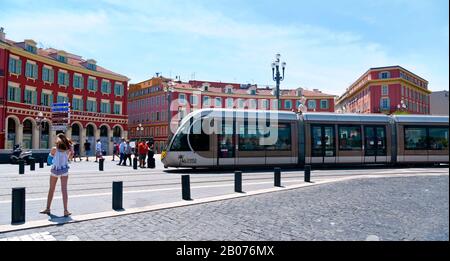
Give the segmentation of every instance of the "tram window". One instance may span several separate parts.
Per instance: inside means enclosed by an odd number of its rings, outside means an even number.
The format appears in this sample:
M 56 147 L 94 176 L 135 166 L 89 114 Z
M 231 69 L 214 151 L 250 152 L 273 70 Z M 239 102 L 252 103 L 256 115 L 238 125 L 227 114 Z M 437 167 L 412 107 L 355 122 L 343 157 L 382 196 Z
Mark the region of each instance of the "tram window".
M 266 148 L 262 145 L 260 145 L 260 139 L 263 137 L 257 129 L 256 125 L 251 125 L 249 126 L 248 127 L 246 123 L 245 127 L 241 125 L 239 128 L 239 151 L 264 151 Z
M 434 150 L 447 150 L 448 148 L 449 133 L 449 129 L 447 128 L 437 128 L 431 127 L 433 128 L 429 128 L 429 149 Z
M 175 137 L 171 147 L 171 151 L 191 151 L 189 144 L 193 147 L 191 148 L 195 151 L 209 151 L 210 144 L 209 140 L 209 136 L 203 131 L 202 126 L 200 120 L 191 126 L 188 122 L 185 128 L 190 126 L 189 135 L 184 131 L 182 131 Z M 200 131 L 200 133 L 197 132 Z M 189 137 L 189 143 L 188 142 Z
M 209 135 L 205 134 L 203 130 L 202 129 L 201 134 L 192 134 L 192 132 L 189 136 L 189 141 L 194 151 L 209 151 L 210 145 L 209 139 Z
M 267 146 L 267 150 L 281 151 L 288 151 L 292 150 L 291 128 L 291 125 L 288 123 L 284 124 L 279 124 L 276 126 L 270 126 L 270 130 L 273 131 L 271 130 L 277 129 L 278 133 L 278 137 L 277 142 L 273 145 L 269 145 Z
M 361 150 L 362 148 L 361 128 L 358 126 L 339 126 L 339 150 Z
M 410 150 L 426 150 L 427 148 L 427 144 L 426 140 L 427 136 L 427 132 L 425 127 L 405 127 L 404 131 L 404 135 L 405 149 Z

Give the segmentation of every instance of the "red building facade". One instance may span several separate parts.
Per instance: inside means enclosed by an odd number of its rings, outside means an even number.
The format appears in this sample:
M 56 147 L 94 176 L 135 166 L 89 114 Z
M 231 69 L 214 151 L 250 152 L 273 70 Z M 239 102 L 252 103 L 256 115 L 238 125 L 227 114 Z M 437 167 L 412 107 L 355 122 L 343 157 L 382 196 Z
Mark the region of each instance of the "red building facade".
M 154 137 L 155 143 L 155 148 L 159 153 L 164 146 L 170 133 L 168 128 L 169 116 L 172 123 L 172 132 L 176 130 L 177 124 L 183 117 L 194 110 L 202 108 L 226 108 L 271 110 L 276 108 L 276 102 L 273 89 L 268 87 L 261 88 L 256 85 L 200 81 L 178 82 L 164 77 L 156 77 L 149 80 L 130 86 L 128 95 L 129 129 L 130 138 L 134 139 Z M 299 88 L 294 90 L 281 90 L 280 97 L 280 110 L 296 110 L 301 103 L 307 107 L 308 111 L 325 112 L 334 112 L 334 102 L 335 96 L 323 93 L 318 90 L 311 91 Z M 171 107 L 170 112 L 168 105 L 170 100 Z
M 346 90 L 346 92 L 336 101 L 336 112 L 367 113 L 381 113 L 390 114 L 400 112 L 414 114 L 430 114 L 430 105 L 429 96 L 431 92 L 428 88 L 428 81 L 405 69 L 399 66 L 393 66 L 389 67 L 371 68 Z
M 127 90 L 129 78 L 110 71 L 97 65 L 95 59 L 84 60 L 79 56 L 54 49 L 46 49 L 36 48 L 36 43 L 31 40 L 16 42 L 6 39 L 4 33 L 0 32 L 0 149 L 11 149 L 14 144 L 20 144 L 27 149 L 48 149 L 52 145 L 57 131 L 52 130 L 51 113 L 52 104 L 58 102 L 71 102 L 71 121 L 65 134 L 74 141 L 82 144 L 87 140 L 91 143 L 91 147 L 95 149 L 95 141 L 100 138 L 104 150 L 112 154 L 113 142 L 127 136 Z M 44 118 L 41 124 L 37 123 L 39 111 Z M 82 154 L 85 148 L 80 145 Z

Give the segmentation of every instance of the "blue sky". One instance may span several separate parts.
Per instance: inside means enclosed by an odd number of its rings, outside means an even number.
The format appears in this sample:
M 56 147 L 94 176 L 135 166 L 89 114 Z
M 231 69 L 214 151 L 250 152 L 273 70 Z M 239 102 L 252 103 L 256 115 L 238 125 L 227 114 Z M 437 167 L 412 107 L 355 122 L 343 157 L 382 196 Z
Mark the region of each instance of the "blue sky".
M 326 92 L 338 95 L 370 67 L 399 65 L 427 79 L 431 90 L 449 90 L 449 2 L 445 0 L 371 0 L 311 1 L 289 0 L 284 1 L 254 0 L 153 0 L 144 1 L 122 0 L 36 1 L 0 0 L 0 26 L 4 27 L 8 38 L 17 41 L 30 38 L 46 47 L 52 47 L 97 60 L 99 65 L 127 76 L 135 83 L 145 80 L 160 72 L 164 75 L 174 77 L 178 75 L 185 81 L 192 79 L 215 81 L 266 84 L 273 84 L 270 64 L 278 51 L 287 63 L 286 79 L 282 84 L 282 88 L 304 87 L 310 89 L 320 89 Z

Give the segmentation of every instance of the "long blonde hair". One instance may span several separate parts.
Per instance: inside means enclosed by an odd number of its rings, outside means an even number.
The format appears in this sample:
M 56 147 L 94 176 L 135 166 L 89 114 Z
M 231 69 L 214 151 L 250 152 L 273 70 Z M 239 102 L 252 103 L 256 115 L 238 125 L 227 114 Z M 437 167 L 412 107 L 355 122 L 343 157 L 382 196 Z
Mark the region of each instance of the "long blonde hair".
M 72 141 L 71 141 L 62 133 L 61 133 L 57 135 L 58 141 L 57 139 L 56 145 L 57 149 L 65 151 L 70 150 L 72 147 Z

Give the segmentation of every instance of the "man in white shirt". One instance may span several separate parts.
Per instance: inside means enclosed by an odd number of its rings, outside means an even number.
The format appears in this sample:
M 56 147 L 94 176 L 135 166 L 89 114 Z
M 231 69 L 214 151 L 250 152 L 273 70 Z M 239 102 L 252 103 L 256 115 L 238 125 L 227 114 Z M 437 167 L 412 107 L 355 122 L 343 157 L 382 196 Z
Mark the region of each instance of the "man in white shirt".
M 95 162 L 98 162 L 99 157 L 101 160 L 103 157 L 102 149 L 102 145 L 100 139 L 98 139 L 96 145 L 96 158 Z

